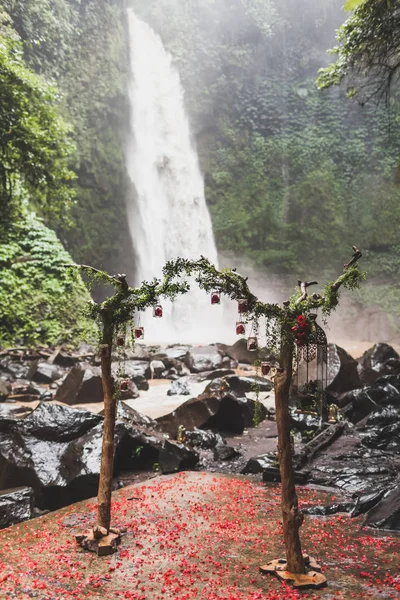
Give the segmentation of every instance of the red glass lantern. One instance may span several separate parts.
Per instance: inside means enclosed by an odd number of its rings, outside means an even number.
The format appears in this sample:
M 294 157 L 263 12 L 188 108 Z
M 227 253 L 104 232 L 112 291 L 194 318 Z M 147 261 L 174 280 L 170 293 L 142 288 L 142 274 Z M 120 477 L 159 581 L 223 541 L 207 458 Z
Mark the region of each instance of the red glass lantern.
M 144 327 L 135 327 L 135 339 L 144 339 Z
M 116 342 L 117 346 L 124 346 L 125 342 L 125 340 L 124 336 L 118 336 Z
M 163 309 L 161 305 L 155 305 L 153 309 L 153 317 L 157 318 L 161 318 L 163 315 Z
M 255 337 L 249 337 L 247 343 L 247 349 L 250 351 L 256 351 L 258 347 L 258 345 L 257 338 Z
M 127 391 L 129 389 L 129 385 L 130 381 L 129 379 L 125 379 L 120 382 L 120 390 L 123 391 Z
M 104 344 L 100 346 L 100 356 L 104 358 L 109 356 L 110 350 L 109 345 L 105 344 Z
M 245 330 L 246 332 L 245 325 L 243 322 L 237 322 L 236 325 L 236 334 L 239 335 L 245 335 Z
M 220 304 L 221 300 L 220 298 L 220 294 L 218 292 L 214 291 L 211 295 L 211 304 Z
M 261 365 L 261 372 L 263 376 L 267 376 L 270 372 L 271 368 L 270 364 L 266 362 L 262 362 Z
M 248 312 L 248 300 L 246 299 L 239 299 L 238 302 L 238 310 L 239 314 L 243 314 Z

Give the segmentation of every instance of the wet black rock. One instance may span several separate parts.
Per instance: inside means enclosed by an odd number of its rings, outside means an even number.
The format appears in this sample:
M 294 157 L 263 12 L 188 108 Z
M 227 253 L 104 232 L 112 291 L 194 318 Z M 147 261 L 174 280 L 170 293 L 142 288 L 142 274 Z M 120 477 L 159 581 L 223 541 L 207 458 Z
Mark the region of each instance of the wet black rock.
M 163 431 L 176 438 L 179 425 L 183 425 L 186 430 L 196 428 L 211 429 L 224 432 L 242 433 L 245 427 L 253 426 L 255 401 L 238 395 L 228 387 L 225 379 L 216 379 L 209 384 L 203 394 L 184 403 L 171 413 L 157 419 Z M 261 417 L 265 418 L 267 411 L 261 404 Z
M 197 373 L 205 371 L 211 371 L 223 367 L 223 358 L 216 346 L 210 345 L 211 346 L 195 347 L 188 350 L 185 356 L 184 362 L 191 372 Z
M 347 391 L 362 387 L 357 368 L 358 364 L 356 360 L 351 357 L 344 349 L 334 344 L 329 344 L 328 349 L 328 380 L 329 384 L 326 389 L 328 396 L 330 400 L 336 400 L 340 394 Z
M 159 428 L 157 421 L 147 416 L 140 413 L 122 401 L 118 403 L 117 412 L 117 419 L 123 421 L 127 425 L 137 428 L 145 428 L 154 430 L 158 430 Z
M 279 468 L 278 466 L 277 457 L 273 454 L 265 454 L 263 455 L 257 456 L 250 458 L 245 466 L 241 472 L 244 474 L 252 473 L 251 474 L 261 473 L 267 469 L 274 469 Z
M 320 416 L 308 413 L 300 412 L 296 409 L 292 408 L 290 410 L 290 428 L 302 432 L 309 431 L 316 432 L 320 427 Z
M 351 512 L 351 516 L 354 517 L 364 514 L 370 510 L 374 506 L 379 502 L 385 493 L 385 489 L 383 489 L 366 494 L 355 494 L 355 501 L 354 506 Z
M 179 378 L 173 382 L 167 392 L 168 397 L 169 396 L 180 395 L 190 395 L 191 393 L 189 386 L 189 382 L 187 378 Z
M 160 452 L 158 461 L 161 472 L 165 474 L 192 468 L 198 463 L 199 457 L 196 451 L 186 445 L 175 442 L 169 440 L 165 440 Z
M 383 427 L 376 427 L 367 429 L 365 432 L 360 432 L 360 437 L 362 441 L 362 444 L 368 448 L 380 449 L 395 453 L 400 455 L 400 418 L 395 422 Z
M 37 362 L 34 368 L 30 370 L 28 378 L 32 381 L 37 383 L 48 384 L 58 380 L 62 377 L 63 373 L 56 365 L 50 364 L 47 362 Z
M 400 407 L 400 393 L 393 385 L 386 380 L 378 380 L 373 386 L 369 386 L 348 392 L 346 396 L 342 397 L 340 403 L 344 406 L 343 413 L 352 423 L 357 423 L 373 412 L 379 411 L 382 408 L 388 406 Z
M 33 516 L 34 500 L 34 493 L 32 488 L 28 487 L 20 487 L 1 491 L 0 492 L 0 529 L 8 527 L 12 525 L 23 521 L 29 519 Z
M 214 449 L 213 456 L 215 461 L 228 461 L 240 456 L 240 453 L 234 448 L 224 443 L 217 445 Z
M 186 439 L 187 443 L 194 447 L 198 447 L 204 449 L 213 449 L 218 445 L 225 444 L 225 440 L 219 433 L 215 433 L 209 430 L 203 430 L 195 428 L 190 431 L 186 431 Z
M 18 430 L 21 434 L 34 437 L 40 440 L 59 442 L 67 442 L 79 437 L 103 421 L 101 416 L 85 410 L 74 409 L 66 406 L 41 402 L 35 410 L 21 422 Z
M 390 345 L 383 343 L 378 343 L 364 353 L 362 357 L 358 361 L 362 369 L 370 369 L 380 374 L 389 373 L 398 367 L 400 356 Z
M 231 389 L 238 394 L 243 395 L 249 392 L 254 392 L 257 388 L 259 392 L 268 392 L 272 390 L 273 386 L 272 382 L 267 379 L 260 377 L 249 377 L 234 375 L 232 375 L 224 378 Z
M 320 506 L 322 505 L 317 506 L 309 507 L 302 509 L 302 513 L 315 516 L 328 516 L 342 512 L 346 512 L 347 513 L 351 511 L 354 506 L 352 502 L 347 502 L 343 503 L 334 504 L 327 506 Z
M 366 519 L 366 524 L 371 527 L 382 529 L 386 529 L 400 531 L 400 485 L 398 485 L 393 489 L 388 491 L 382 498 L 368 513 Z

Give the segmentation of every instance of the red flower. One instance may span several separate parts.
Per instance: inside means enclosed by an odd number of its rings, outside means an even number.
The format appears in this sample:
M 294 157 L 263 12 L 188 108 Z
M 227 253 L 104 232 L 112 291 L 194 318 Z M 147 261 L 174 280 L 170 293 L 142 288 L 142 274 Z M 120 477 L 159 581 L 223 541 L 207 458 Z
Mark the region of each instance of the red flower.
M 300 326 L 304 326 L 306 323 L 306 317 L 305 319 L 304 315 L 298 315 L 297 318 L 297 322 L 298 322 Z

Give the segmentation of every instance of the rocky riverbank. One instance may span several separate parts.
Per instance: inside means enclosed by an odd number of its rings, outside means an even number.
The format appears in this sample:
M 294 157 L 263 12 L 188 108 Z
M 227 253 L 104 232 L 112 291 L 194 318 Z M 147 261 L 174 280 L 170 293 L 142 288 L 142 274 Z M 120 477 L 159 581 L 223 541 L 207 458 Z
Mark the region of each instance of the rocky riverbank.
M 274 420 L 272 381 L 256 376 L 253 367 L 254 353 L 248 352 L 243 339 L 232 346 L 217 345 L 195 348 L 189 346 L 153 347 L 137 346 L 135 351 L 114 356 L 114 374 L 127 382 L 119 403 L 115 450 L 115 488 L 153 475 L 192 469 L 231 473 L 260 473 L 266 482 L 279 480 L 276 458 L 276 426 Z M 63 348 L 28 350 L 19 348 L 0 353 L 0 491 L 0 528 L 94 495 L 98 484 L 103 423 L 99 358 L 93 348 L 82 345 L 76 353 Z M 295 435 L 297 480 L 340 489 L 344 502 L 333 508 L 309 507 L 316 512 L 351 510 L 353 515 L 368 512 L 367 521 L 373 526 L 400 530 L 399 480 L 400 452 L 400 358 L 390 345 L 380 344 L 368 351 L 357 361 L 336 345 L 330 345 L 328 399 L 340 405 L 340 422 L 334 425 L 324 424 L 321 432 L 319 418 L 292 410 L 292 428 Z

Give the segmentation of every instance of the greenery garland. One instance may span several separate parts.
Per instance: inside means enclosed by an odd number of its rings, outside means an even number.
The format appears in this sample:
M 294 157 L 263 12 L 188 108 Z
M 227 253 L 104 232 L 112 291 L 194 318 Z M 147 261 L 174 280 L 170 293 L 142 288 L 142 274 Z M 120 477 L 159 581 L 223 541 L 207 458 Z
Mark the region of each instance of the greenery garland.
M 298 336 L 299 323 L 308 323 L 310 312 L 321 309 L 325 319 L 338 305 L 341 288 L 354 289 L 366 278 L 365 272 L 360 269 L 357 263 L 362 254 L 355 247 L 353 258 L 344 268 L 343 274 L 335 280 L 325 285 L 323 295 L 316 294 L 308 295 L 306 290 L 310 283 L 299 282 L 299 287 L 287 302 L 281 305 L 261 302 L 250 290 L 246 279 L 234 269 L 225 269 L 219 270 L 205 257 L 195 260 L 179 258 L 167 262 L 163 269 L 163 279 L 156 278 L 149 282 L 145 281 L 137 288 L 128 286 L 125 275 L 112 276 L 107 273 L 86 265 L 65 265 L 69 267 L 78 268 L 87 275 L 88 283 L 101 283 L 113 287 L 116 292 L 101 303 L 90 302 L 88 316 L 99 323 L 104 315 L 108 314 L 108 322 L 113 330 L 113 340 L 120 331 L 126 334 L 127 325 L 134 326 L 134 313 L 156 305 L 163 297 L 173 301 L 179 295 L 187 293 L 190 289 L 188 278 L 193 278 L 200 288 L 209 293 L 214 292 L 225 295 L 232 300 L 246 300 L 248 309 L 245 317 L 247 323 L 252 321 L 257 332 L 259 327 L 259 321 L 262 317 L 267 320 L 266 333 L 269 346 L 279 347 L 282 334 L 286 336 L 294 343 Z

